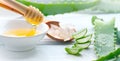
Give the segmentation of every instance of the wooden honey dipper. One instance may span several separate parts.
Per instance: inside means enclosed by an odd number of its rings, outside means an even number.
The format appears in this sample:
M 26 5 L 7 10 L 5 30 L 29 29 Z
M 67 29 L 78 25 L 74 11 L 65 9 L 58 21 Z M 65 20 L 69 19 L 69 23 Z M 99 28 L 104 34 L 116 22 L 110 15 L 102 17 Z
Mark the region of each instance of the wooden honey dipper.
M 30 6 L 28 7 L 20 3 L 15 1 L 16 0 L 1 0 L 0 2 L 0 6 L 3 6 L 4 4 L 4 8 L 6 8 L 13 11 L 18 13 L 24 16 L 27 21 L 31 24 L 34 25 L 38 25 L 43 22 L 43 18 L 44 18 L 43 14 L 39 11 L 40 10 L 32 6 Z
M 13 11 L 22 15 L 24 15 L 22 13 L 8 6 L 4 4 L 0 3 L 0 7 L 5 8 L 5 9 Z

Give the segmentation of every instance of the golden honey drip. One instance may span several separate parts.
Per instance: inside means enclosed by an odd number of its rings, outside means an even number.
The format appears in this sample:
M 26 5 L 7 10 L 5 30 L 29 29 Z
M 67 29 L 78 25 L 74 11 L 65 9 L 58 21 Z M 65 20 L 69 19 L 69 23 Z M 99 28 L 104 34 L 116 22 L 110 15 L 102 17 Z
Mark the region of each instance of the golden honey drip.
M 25 20 L 26 19 L 28 23 L 33 24 L 31 25 L 36 26 L 40 24 L 41 22 L 36 21 L 32 20 L 35 18 L 26 18 L 25 16 Z
M 33 26 L 32 30 L 31 28 L 30 30 L 26 36 L 33 36 L 38 32 L 36 30 L 37 26 Z
M 43 15 L 39 10 L 39 9 L 36 8 L 32 6 L 29 6 L 29 7 L 25 14 L 24 15 L 24 16 L 28 23 L 32 24 L 33 25 L 38 25 L 42 23 L 43 21 L 44 16 Z

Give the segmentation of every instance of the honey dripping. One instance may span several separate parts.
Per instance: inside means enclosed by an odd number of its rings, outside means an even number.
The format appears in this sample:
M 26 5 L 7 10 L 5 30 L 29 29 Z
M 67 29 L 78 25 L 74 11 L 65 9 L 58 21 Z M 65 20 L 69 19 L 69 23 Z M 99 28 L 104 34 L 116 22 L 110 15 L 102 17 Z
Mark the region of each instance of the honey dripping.
M 31 24 L 33 27 L 30 29 L 15 29 L 7 31 L 6 34 L 15 36 L 24 37 L 28 37 L 33 36 L 37 34 L 37 30 L 35 29 L 37 29 L 37 25 L 41 24 L 43 20 L 43 17 L 38 17 L 30 18 L 29 16 L 29 18 L 25 16 L 24 16 L 27 22 Z
M 33 21 L 33 19 L 29 18 L 25 18 L 29 24 L 30 23 L 33 27 L 30 29 L 17 29 L 9 30 L 6 32 L 5 33 L 5 34 L 13 36 L 24 37 L 28 37 L 33 36 L 37 34 L 37 30 L 35 29 L 37 29 L 37 25 L 38 25 L 43 22 L 41 21 L 43 20 L 39 21 Z
M 0 6 L 7 9 L 18 13 L 24 16 L 27 22 L 31 24 L 32 25 L 34 26 L 30 29 L 17 29 L 9 30 L 6 32 L 4 33 L 7 34 L 15 36 L 26 36 L 26 37 L 30 36 L 34 36 L 35 35 L 37 30 L 36 31 L 37 25 L 41 24 L 39 23 L 42 23 L 43 19 L 43 14 L 39 11 L 40 10 L 32 6 L 30 6 L 28 7 L 21 4 L 13 0 L 3 0 L 2 3 L 0 1 Z M 9 3 L 7 5 L 3 4 L 5 3 Z
M 25 36 L 33 36 L 37 33 L 36 28 L 37 30 L 37 26 L 35 25 L 33 25 L 32 30 L 31 28 L 30 32 L 27 32 L 29 33 Z

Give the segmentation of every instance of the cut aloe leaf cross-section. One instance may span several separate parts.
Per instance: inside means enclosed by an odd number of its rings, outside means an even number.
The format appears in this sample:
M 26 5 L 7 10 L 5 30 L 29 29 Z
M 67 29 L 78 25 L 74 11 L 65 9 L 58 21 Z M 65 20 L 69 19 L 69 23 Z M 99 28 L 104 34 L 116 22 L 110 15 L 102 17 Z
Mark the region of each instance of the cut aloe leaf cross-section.
M 66 47 L 65 49 L 68 54 L 77 55 L 81 54 L 80 53 L 80 51 L 84 50 L 83 49 L 78 47 L 71 47 L 73 48 Z
M 61 14 L 75 11 L 81 10 L 95 6 L 98 2 L 99 4 L 99 0 L 83 0 L 85 1 L 81 0 L 76 0 L 78 1 L 74 0 L 68 0 L 70 1 L 66 0 L 61 0 L 63 1 L 60 0 L 54 1 L 50 3 L 44 3 L 38 2 L 40 3 L 36 2 L 33 2 L 25 0 L 15 0 L 28 6 L 30 6 L 31 5 L 37 8 L 45 15 L 50 15 Z
M 86 35 L 87 31 L 86 27 L 85 29 L 82 30 L 72 35 L 74 39 L 78 39 L 84 37 Z
M 98 57 L 106 56 L 107 55 L 111 52 L 115 50 L 115 39 L 114 35 L 115 37 L 114 30 L 115 26 L 114 28 L 115 23 L 115 19 L 109 20 L 111 21 L 105 22 L 106 21 L 96 19 L 94 22 L 95 26 L 94 24 L 95 28 L 94 26 L 95 32 L 95 43 L 94 44 L 96 53 Z
M 76 42 L 75 43 L 71 48 L 67 47 L 65 49 L 67 53 L 74 55 L 79 55 L 81 51 L 89 47 L 91 43 L 92 34 L 86 36 L 87 30 L 88 29 L 84 29 L 81 31 L 77 32 L 72 35 Z
M 88 42 L 84 44 L 74 44 L 75 47 L 79 47 L 85 49 L 89 47 L 91 43 L 92 42 Z
M 85 43 L 90 41 L 92 37 L 92 33 L 91 35 L 89 35 L 83 38 L 79 39 L 76 40 L 77 43 Z

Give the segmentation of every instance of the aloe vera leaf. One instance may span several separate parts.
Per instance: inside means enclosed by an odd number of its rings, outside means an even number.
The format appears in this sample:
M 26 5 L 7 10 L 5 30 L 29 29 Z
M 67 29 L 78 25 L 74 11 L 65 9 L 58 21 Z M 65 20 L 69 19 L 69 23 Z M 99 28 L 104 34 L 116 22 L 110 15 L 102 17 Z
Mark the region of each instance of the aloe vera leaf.
M 94 44 L 96 53 L 98 57 L 101 57 L 107 55 L 111 52 L 115 50 L 115 45 L 114 41 L 115 43 L 114 38 L 114 29 L 115 19 L 110 20 L 109 22 L 105 22 L 101 20 L 96 19 L 94 22 L 95 26 L 94 24 L 95 28 L 94 26 L 95 32 L 95 43 Z
M 41 3 L 33 2 L 25 0 L 15 0 L 17 1 L 24 4 L 28 6 L 31 5 L 39 9 L 45 16 L 50 15 L 61 14 L 75 11 L 81 10 L 92 7 L 93 6 L 94 6 L 99 3 L 99 0 L 88 0 L 82 1 L 83 0 L 74 1 L 76 0 L 67 1 L 65 0 L 61 2 L 60 0 L 58 4 L 58 2 L 48 3 L 49 4 Z
M 119 40 L 118 33 L 118 29 L 116 28 L 114 28 L 115 32 L 114 31 L 115 36 L 114 36 L 116 39 L 116 44 L 119 44 Z
M 74 44 L 75 47 L 79 47 L 83 49 L 85 49 L 89 47 L 91 43 L 91 41 L 88 42 L 84 44 L 77 44 L 79 43 Z
M 90 41 L 92 37 L 92 33 L 91 35 L 89 35 L 83 38 L 79 39 L 76 40 L 76 43 L 82 43 L 80 44 L 85 43 Z
M 80 51 L 84 50 L 83 49 L 78 47 L 71 47 L 73 48 L 66 47 L 65 49 L 68 54 L 75 55 L 80 55 Z
M 77 40 L 77 39 L 81 38 L 85 36 L 87 32 L 87 29 L 86 28 L 73 34 L 72 37 Z
M 99 58 L 96 60 L 94 61 L 108 61 L 112 59 L 115 61 L 117 61 L 113 59 L 117 57 L 120 55 L 120 48 L 116 49 L 118 50 L 114 50 L 114 51 L 109 53 L 109 54 Z
M 97 10 L 107 13 L 116 13 L 120 12 L 120 8 L 119 10 L 120 6 L 120 0 L 100 0 L 100 4 L 99 2 L 94 8 L 93 6 L 92 10 Z
M 120 31 L 118 31 L 118 28 L 115 28 L 115 32 L 116 36 L 115 34 L 116 40 L 116 44 L 119 45 L 120 45 Z

